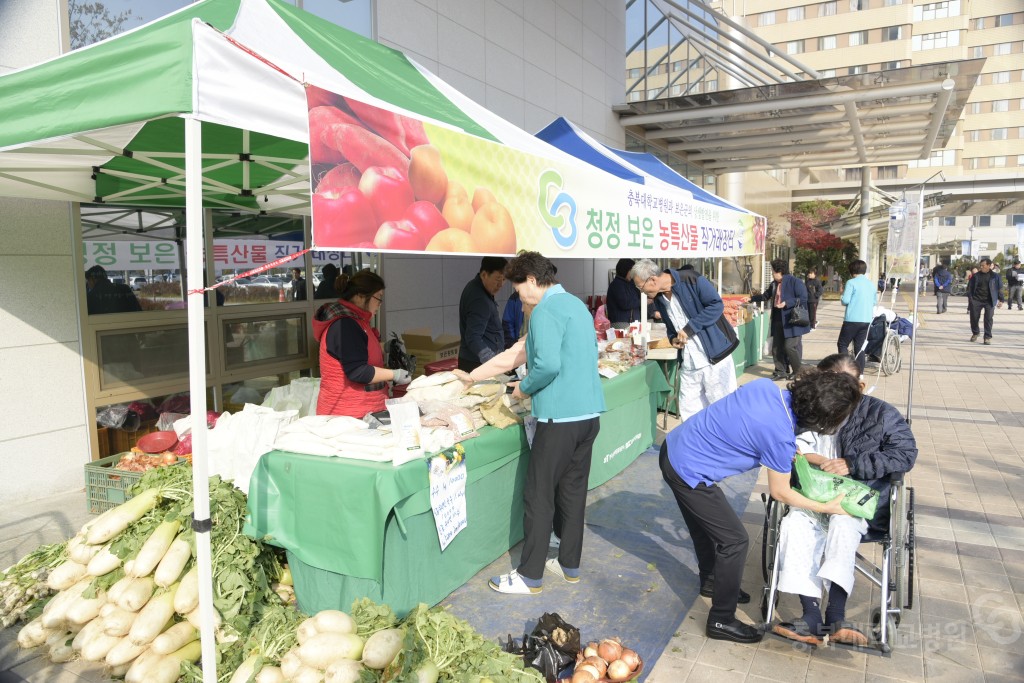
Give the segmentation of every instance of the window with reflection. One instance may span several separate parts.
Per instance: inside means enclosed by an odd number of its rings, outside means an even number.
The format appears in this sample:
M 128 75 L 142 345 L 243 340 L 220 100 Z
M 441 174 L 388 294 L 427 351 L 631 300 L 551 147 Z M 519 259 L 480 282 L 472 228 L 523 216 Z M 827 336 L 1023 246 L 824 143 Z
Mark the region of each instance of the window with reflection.
M 252 363 L 264 363 L 303 358 L 307 353 L 306 331 L 308 327 L 306 314 L 289 316 L 277 316 L 255 319 L 223 321 L 223 328 L 225 369 L 237 369 Z
M 127 385 L 140 385 L 168 379 L 188 377 L 188 329 L 186 323 L 138 329 L 130 331 L 114 330 L 97 332 L 97 343 L 99 358 L 101 389 Z

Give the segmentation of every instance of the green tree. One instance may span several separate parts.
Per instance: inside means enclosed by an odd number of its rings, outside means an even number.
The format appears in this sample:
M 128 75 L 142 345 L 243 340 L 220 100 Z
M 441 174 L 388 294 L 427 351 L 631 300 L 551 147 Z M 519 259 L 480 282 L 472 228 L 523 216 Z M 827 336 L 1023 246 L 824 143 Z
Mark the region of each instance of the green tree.
M 131 9 L 114 14 L 101 2 L 84 2 L 80 0 L 68 0 L 70 45 L 72 49 L 77 49 L 105 39 L 124 31 L 129 20 L 133 18 Z

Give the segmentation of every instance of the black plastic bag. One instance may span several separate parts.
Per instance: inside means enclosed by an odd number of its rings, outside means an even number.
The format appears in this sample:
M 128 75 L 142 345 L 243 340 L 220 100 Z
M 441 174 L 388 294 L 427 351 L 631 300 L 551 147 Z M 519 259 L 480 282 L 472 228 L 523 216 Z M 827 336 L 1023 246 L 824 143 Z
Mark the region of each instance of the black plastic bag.
M 391 369 L 403 369 L 409 372 L 410 375 L 415 373 L 416 365 L 416 357 L 407 353 L 404 342 L 396 333 L 392 332 L 391 337 L 384 345 L 387 358 L 386 363 L 387 367 Z
M 523 655 L 524 664 L 540 671 L 549 683 L 554 683 L 562 672 L 573 666 L 580 648 L 580 634 L 576 627 L 566 622 L 556 613 L 544 613 L 531 634 L 524 634 L 522 641 L 517 642 L 510 634 L 504 649 L 508 652 Z

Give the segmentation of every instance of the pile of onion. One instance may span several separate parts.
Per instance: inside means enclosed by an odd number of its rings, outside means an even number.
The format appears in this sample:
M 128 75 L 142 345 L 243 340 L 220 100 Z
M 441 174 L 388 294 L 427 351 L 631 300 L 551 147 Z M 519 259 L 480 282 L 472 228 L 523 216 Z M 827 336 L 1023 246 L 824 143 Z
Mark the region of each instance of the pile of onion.
M 616 682 L 625 681 L 631 678 L 640 666 L 641 662 L 638 654 L 634 651 L 623 646 L 617 638 L 603 640 L 599 642 L 590 642 L 582 651 L 582 658 L 576 665 L 571 683 L 593 683 L 606 680 Z

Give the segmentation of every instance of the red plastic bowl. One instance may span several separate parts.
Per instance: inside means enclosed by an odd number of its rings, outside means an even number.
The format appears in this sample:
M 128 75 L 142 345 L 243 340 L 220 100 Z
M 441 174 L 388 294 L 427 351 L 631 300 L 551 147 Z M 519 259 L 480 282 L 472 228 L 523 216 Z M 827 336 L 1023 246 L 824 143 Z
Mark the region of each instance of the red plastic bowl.
M 178 443 L 177 434 L 173 431 L 157 431 L 145 435 L 140 438 L 137 443 L 137 447 L 141 450 L 150 454 L 163 452 L 171 449 Z

